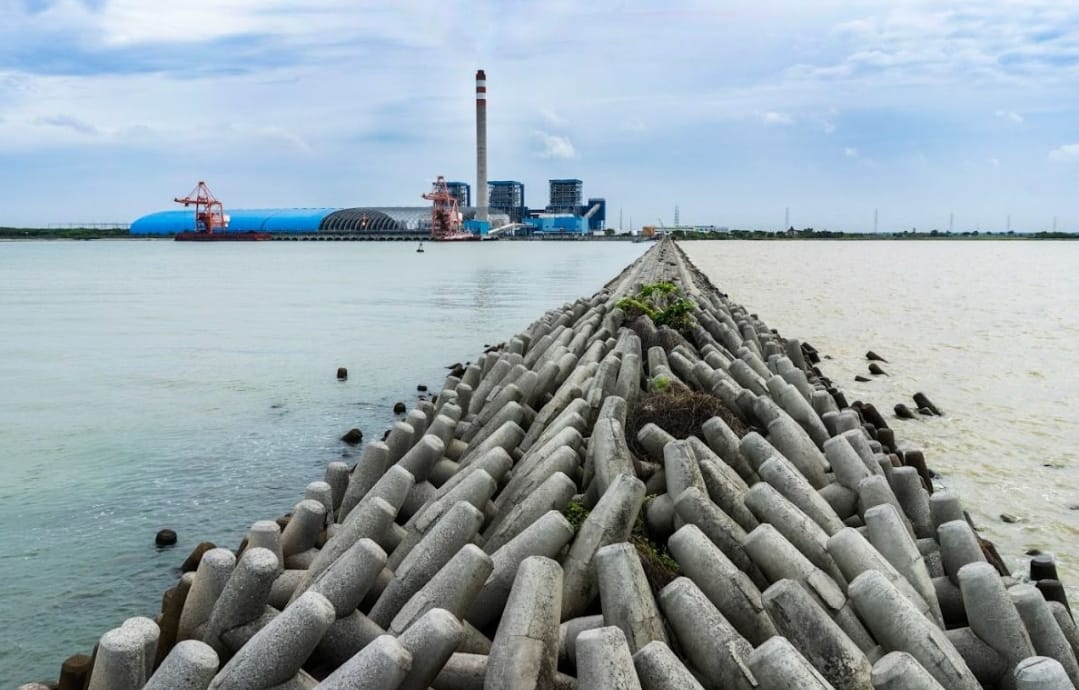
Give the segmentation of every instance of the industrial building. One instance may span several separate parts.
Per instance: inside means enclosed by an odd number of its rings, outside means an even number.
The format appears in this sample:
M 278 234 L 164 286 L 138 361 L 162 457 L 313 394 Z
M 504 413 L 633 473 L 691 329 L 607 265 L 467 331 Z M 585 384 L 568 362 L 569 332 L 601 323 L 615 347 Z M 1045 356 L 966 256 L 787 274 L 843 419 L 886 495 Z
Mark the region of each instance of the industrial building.
M 267 209 L 228 209 L 205 190 L 206 200 L 211 200 L 215 222 L 197 219 L 197 214 L 205 201 L 197 195 L 174 199 L 184 204 L 184 208 L 147 214 L 131 223 L 130 234 L 138 236 L 165 236 L 183 233 L 230 235 L 234 233 L 265 233 L 278 239 L 474 239 L 478 237 L 508 235 L 541 235 L 582 236 L 605 229 L 606 201 L 602 198 L 590 198 L 583 204 L 583 182 L 579 179 L 551 179 L 548 204 L 545 208 L 530 210 L 526 204 L 524 183 L 514 180 L 487 180 L 486 92 L 486 73 L 478 70 L 475 83 L 476 113 L 476 200 L 473 206 L 472 187 L 468 182 L 436 180 L 436 191 L 422 195 L 433 202 L 431 206 Z M 201 181 L 197 189 L 206 189 Z

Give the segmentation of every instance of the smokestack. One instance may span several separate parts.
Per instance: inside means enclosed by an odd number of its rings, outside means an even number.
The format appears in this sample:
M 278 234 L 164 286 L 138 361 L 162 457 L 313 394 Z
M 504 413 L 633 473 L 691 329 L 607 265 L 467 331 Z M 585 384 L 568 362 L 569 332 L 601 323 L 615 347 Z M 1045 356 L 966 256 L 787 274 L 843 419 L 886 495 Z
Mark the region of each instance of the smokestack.
M 486 79 L 485 72 L 481 69 L 476 72 L 476 135 L 477 179 L 476 184 L 477 190 L 477 220 L 488 221 L 488 202 L 487 158 L 486 113 Z

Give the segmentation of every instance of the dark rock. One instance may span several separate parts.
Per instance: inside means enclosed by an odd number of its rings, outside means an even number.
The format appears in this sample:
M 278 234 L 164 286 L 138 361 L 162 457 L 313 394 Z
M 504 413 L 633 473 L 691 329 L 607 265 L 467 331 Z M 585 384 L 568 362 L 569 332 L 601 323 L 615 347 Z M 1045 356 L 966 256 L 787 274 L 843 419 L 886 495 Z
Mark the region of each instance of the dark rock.
M 217 547 L 213 542 L 201 542 L 195 548 L 183 563 L 181 567 L 181 572 L 192 572 L 196 571 L 203 555 L 207 551 Z
M 920 407 L 916 409 L 918 413 L 924 416 L 937 416 L 928 408 L 924 407 Z
M 1001 520 L 1006 523 L 1013 524 L 1020 521 L 1019 517 L 1012 514 L 1003 513 L 999 515 Z
M 882 444 L 886 452 L 895 451 L 895 440 L 894 431 L 886 428 L 882 429 L 878 428 L 878 436 L 877 440 Z
M 337 380 L 342 381 L 347 380 L 348 375 L 347 368 L 343 367 L 339 367 L 337 370 Z
M 363 438 L 363 434 L 361 430 L 357 428 L 352 428 L 341 437 L 340 440 L 351 445 L 355 445 L 361 442 Z
M 403 414 L 407 411 L 407 407 L 406 407 L 405 403 L 399 401 L 399 402 L 395 403 L 393 407 L 393 413 L 398 415 Z
M 429 391 L 427 386 L 423 384 L 419 384 L 418 386 L 417 384 L 417 391 L 423 393 L 421 392 L 425 392 Z
M 155 544 L 158 546 L 171 546 L 177 544 L 177 536 L 176 532 L 170 529 L 162 529 L 155 535 Z
M 913 467 L 917 470 L 922 482 L 923 486 L 930 495 L 934 492 L 932 482 L 933 474 L 928 468 L 922 451 L 915 449 L 905 450 L 902 457 L 902 461 L 904 465 Z
M 861 375 L 856 375 L 853 379 L 857 382 L 868 382 L 873 380 L 869 378 Z
M 887 363 L 888 361 L 882 357 L 878 354 L 871 350 L 866 353 L 865 357 L 871 361 L 879 361 Z
M 452 370 L 459 368 L 462 366 L 460 362 L 450 365 L 446 366 L 447 369 Z M 486 345 L 484 345 L 484 347 L 489 347 Z
M 384 442 L 387 440 L 390 434 L 391 430 L 387 429 L 384 433 L 382 440 Z
M 869 372 L 874 375 L 889 375 L 880 367 L 875 362 L 871 362 L 868 367 Z
M 1068 509 L 1071 510 L 1079 510 L 1079 503 L 1068 504 Z
M 291 513 L 290 513 L 277 517 L 275 521 L 281 529 L 282 531 L 286 528 L 289 523 L 291 519 Z
M 894 410 L 897 417 L 901 419 L 911 419 L 915 416 L 908 407 L 904 403 L 900 403 L 895 405 Z
M 1036 556 L 1042 553 L 1039 549 L 1035 548 L 1032 548 L 1025 551 L 1025 555 L 1032 556 Z
M 943 416 L 943 414 L 927 397 L 924 393 L 917 392 L 913 395 L 913 399 L 916 405 L 920 408 L 926 408 L 934 415 L 939 416 Z

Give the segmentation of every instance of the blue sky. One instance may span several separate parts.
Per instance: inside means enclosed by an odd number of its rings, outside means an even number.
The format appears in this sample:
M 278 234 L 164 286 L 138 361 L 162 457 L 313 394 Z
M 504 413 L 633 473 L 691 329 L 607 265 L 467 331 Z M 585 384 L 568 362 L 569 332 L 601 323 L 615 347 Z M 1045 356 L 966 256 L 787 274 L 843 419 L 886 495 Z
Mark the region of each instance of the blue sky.
M 530 206 L 545 204 L 548 178 L 579 177 L 586 195 L 607 197 L 609 224 L 671 222 L 677 204 L 682 222 L 775 229 L 789 206 L 792 225 L 853 231 L 871 229 L 876 208 L 882 230 L 946 228 L 953 212 L 956 230 L 1004 230 L 1008 215 L 1015 230 L 1079 229 L 1079 5 L 1074 0 L 852 1 L 759 0 L 739 3 L 696 0 L 401 3 L 342 0 L 0 0 L 0 225 L 123 221 L 164 208 L 204 178 L 227 207 L 417 205 L 435 175 L 475 182 L 473 72 L 483 67 L 489 76 L 489 177 L 524 181 Z

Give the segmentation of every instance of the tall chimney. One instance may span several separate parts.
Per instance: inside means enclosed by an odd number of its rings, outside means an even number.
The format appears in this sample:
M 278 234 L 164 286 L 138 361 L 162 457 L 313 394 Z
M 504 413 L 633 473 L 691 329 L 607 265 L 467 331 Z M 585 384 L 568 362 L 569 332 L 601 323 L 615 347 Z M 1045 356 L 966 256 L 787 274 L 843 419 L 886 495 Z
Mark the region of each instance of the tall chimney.
M 476 184 L 477 212 L 476 219 L 483 221 L 488 221 L 488 202 L 487 158 L 486 113 L 486 79 L 485 72 L 481 69 L 476 72 L 476 135 L 477 179 Z

